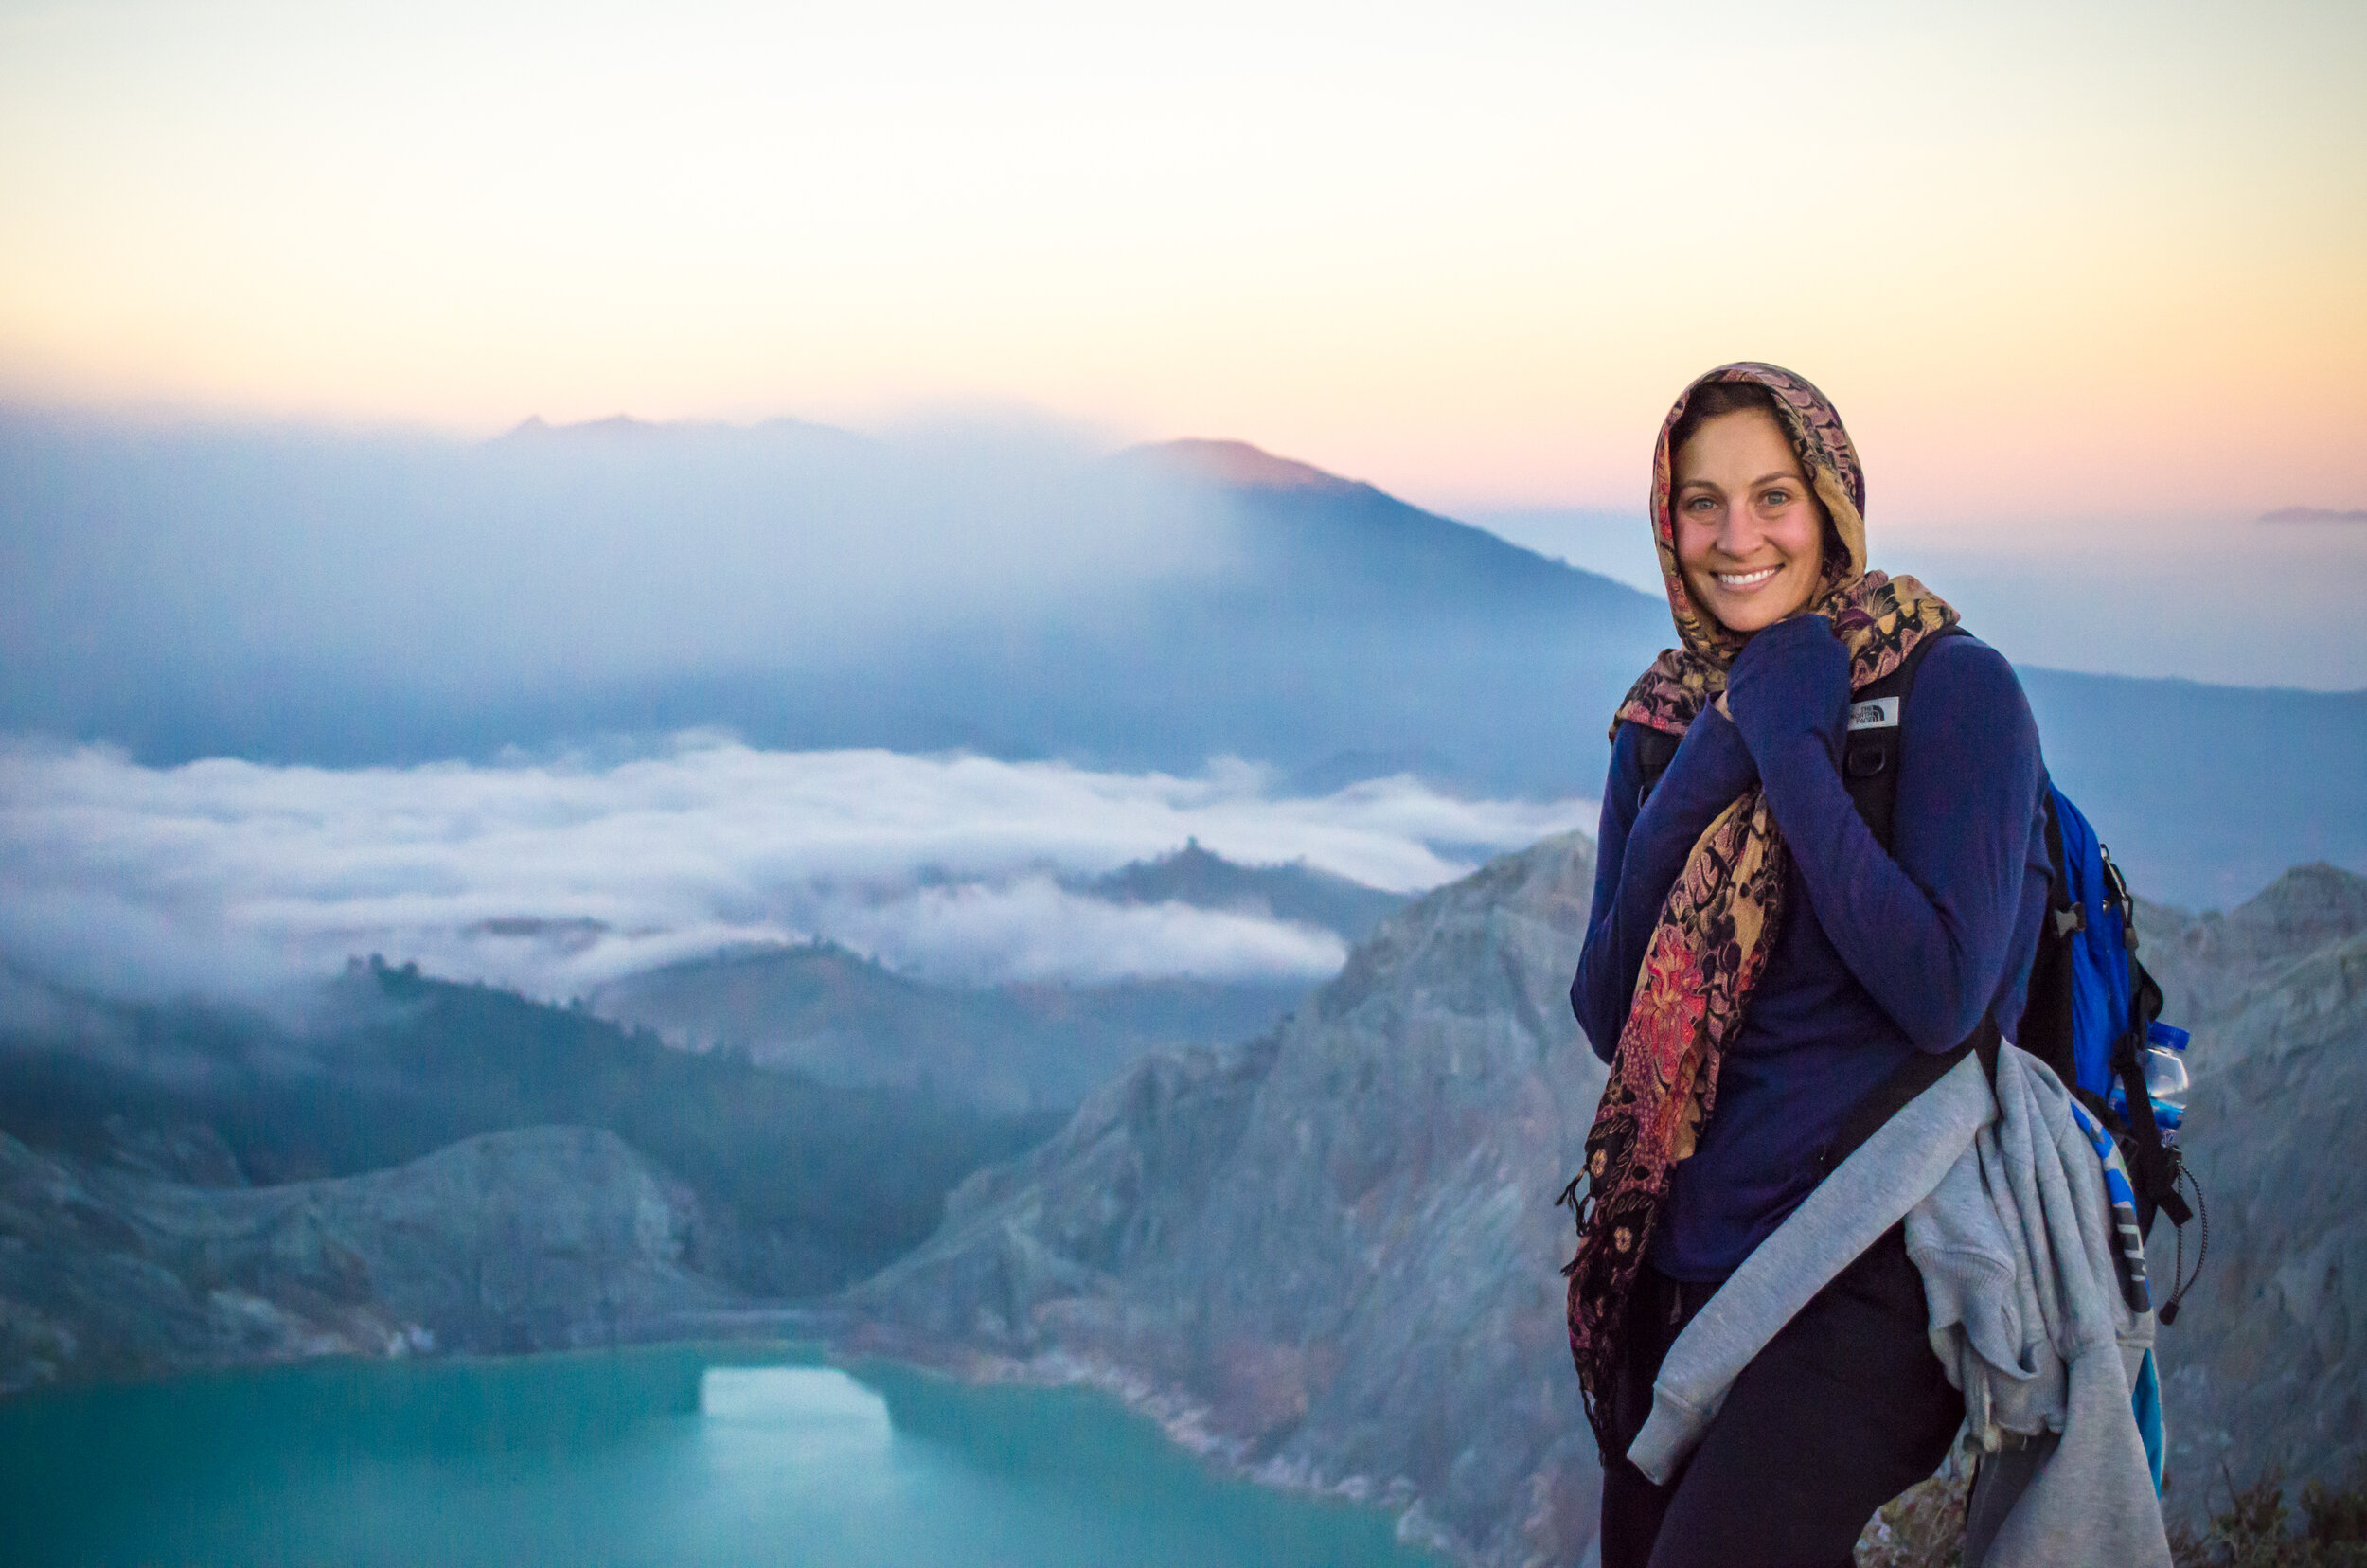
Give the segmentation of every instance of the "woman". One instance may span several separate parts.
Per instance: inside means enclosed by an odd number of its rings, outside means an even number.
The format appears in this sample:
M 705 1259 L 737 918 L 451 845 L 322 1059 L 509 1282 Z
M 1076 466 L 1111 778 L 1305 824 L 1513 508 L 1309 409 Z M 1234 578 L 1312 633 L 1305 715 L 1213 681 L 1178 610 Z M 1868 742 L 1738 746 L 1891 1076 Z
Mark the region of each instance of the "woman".
M 1866 571 L 1860 467 L 1833 406 L 1801 377 L 1764 364 L 1713 369 L 1676 401 L 1656 450 L 1651 518 L 1681 646 L 1661 655 L 1619 707 L 1600 828 L 1594 905 L 1571 1002 L 1611 1076 L 1588 1146 L 1589 1210 L 1571 1280 L 1571 1334 L 1604 1459 L 1603 1564 L 1843 1564 L 1871 1512 L 1942 1462 L 1964 1408 L 1929 1345 L 1923 1286 L 1895 1228 L 1811 1300 L 1739 1378 L 1684 1470 L 1656 1487 L 1623 1457 L 1650 1407 L 1652 1379 L 1672 1340 L 1724 1279 L 1807 1196 L 1852 1110 L 1919 1054 L 1951 1050 L 1989 1021 L 2018 1020 L 2047 894 L 2038 732 L 2009 664 L 1968 634 L 1949 634 L 1925 650 L 1902 721 L 1892 846 L 1886 850 L 1854 807 L 1842 769 L 1852 692 L 1886 676 L 1958 617 L 1916 581 Z M 1648 732 L 1683 738 L 1646 794 Z

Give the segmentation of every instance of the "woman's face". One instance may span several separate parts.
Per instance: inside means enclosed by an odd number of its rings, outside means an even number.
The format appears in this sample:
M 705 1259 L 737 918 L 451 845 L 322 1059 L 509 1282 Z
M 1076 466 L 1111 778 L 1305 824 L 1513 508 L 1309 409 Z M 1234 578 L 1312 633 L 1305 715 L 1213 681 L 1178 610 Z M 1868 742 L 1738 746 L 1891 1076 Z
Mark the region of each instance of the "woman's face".
M 1753 408 L 1717 416 L 1702 422 L 1675 455 L 1673 505 L 1678 560 L 1693 601 L 1734 633 L 1747 635 L 1799 612 L 1810 601 L 1821 577 L 1825 519 L 1790 444 L 1772 413 Z

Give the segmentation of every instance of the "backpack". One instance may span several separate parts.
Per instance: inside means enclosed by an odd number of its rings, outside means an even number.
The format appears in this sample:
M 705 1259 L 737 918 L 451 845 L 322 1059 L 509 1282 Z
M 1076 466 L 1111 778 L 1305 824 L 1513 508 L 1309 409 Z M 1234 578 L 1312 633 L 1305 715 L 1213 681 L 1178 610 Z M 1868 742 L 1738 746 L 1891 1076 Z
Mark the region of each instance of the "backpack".
M 2166 1214 L 2180 1234 L 2171 1298 L 2161 1309 L 2159 1322 L 2171 1324 L 2192 1278 L 2183 1278 L 2183 1228 L 2193 1214 L 2179 1187 L 2191 1182 L 2174 1139 L 2165 1138 L 2144 1077 L 2148 1047 L 2184 1042 L 2184 1034 L 2159 1023 L 2163 992 L 2139 961 L 2133 902 L 2122 875 L 2084 814 L 2049 781 L 2041 805 L 2050 870 L 2049 906 L 2031 966 L 2026 1005 L 2013 1036 L 2016 1045 L 2047 1063 L 2117 1149 L 2128 1179 L 2109 1183 L 2120 1236 L 2120 1274 L 2124 1297 L 2137 1312 L 2151 1307 L 2143 1247 L 2157 1214 Z M 1892 849 L 1905 706 L 1923 658 L 1936 644 L 1966 630 L 1954 625 L 1921 638 L 1896 670 L 1853 694 L 1842 762 L 1843 781 L 1860 816 L 1885 851 Z M 2001 1031 L 1985 1014 L 1971 1037 L 1948 1052 L 1919 1053 L 1867 1095 L 1817 1159 L 1821 1173 L 1828 1173 L 1896 1112 L 1970 1054 L 1979 1054 L 1992 1073 Z M 1680 737 L 1642 728 L 1637 739 L 1643 780 L 1637 800 L 1646 798 L 1675 756 Z

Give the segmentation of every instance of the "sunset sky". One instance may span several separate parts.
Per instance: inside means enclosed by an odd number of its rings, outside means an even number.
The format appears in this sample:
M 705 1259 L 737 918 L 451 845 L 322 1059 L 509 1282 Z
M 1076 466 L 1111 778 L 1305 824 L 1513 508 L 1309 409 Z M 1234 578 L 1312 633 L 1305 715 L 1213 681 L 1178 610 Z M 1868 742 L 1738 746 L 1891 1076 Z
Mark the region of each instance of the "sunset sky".
M 1938 531 L 2241 518 L 2284 506 L 2367 508 L 2367 5 L 2323 3 L 1915 6 L 1284 3 L 651 6 L 11 0 L 0 14 L 0 397 L 20 405 L 415 425 L 488 434 L 525 419 L 796 417 L 874 426 L 943 405 L 1020 405 L 1121 438 L 1237 436 L 1444 508 L 1635 506 L 1656 419 L 1690 374 L 1738 356 L 1792 365 L 1833 394 L 1867 453 L 1876 513 Z

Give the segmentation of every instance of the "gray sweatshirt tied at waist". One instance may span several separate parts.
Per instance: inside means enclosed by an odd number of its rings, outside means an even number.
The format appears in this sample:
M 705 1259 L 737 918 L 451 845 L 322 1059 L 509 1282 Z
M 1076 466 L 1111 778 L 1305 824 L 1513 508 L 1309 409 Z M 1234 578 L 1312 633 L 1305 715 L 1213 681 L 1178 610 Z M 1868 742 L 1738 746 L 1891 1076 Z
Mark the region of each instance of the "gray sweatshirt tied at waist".
M 1999 1052 L 1994 1089 L 1970 1055 L 1857 1149 L 1744 1262 L 1676 1339 L 1655 1381 L 1653 1411 L 1628 1455 L 1651 1479 L 1664 1483 L 1698 1443 L 1741 1370 L 1822 1288 L 1903 1217 L 1908 1253 L 1923 1274 L 1933 1349 L 1967 1399 L 1966 1443 L 1984 1452 L 2035 1438 L 2043 1461 L 2016 1474 L 2021 1490 L 2002 1507 L 1976 1496 L 1967 1568 L 2105 1563 L 2166 1568 L 2171 1560 L 2149 1467 L 2130 1405 L 2135 1364 L 2153 1339 L 2153 1316 L 2129 1310 L 2117 1289 L 2113 1224 L 2097 1153 L 2073 1120 L 2070 1095 L 2043 1062 L 2009 1044 Z

